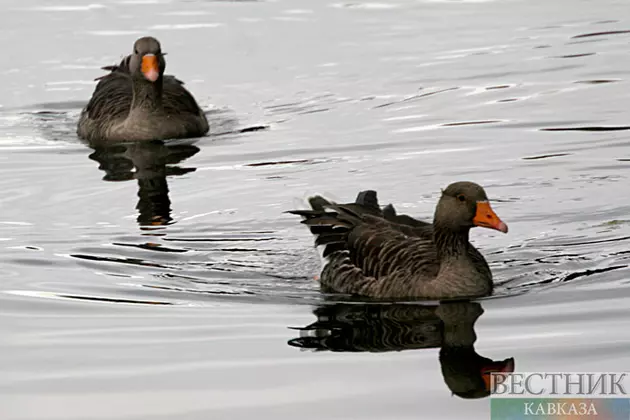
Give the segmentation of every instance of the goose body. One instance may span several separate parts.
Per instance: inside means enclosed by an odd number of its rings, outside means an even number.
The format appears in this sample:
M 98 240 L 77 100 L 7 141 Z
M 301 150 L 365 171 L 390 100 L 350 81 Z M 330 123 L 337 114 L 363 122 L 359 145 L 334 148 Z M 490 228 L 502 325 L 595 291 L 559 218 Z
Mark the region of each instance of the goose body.
M 164 75 L 165 63 L 159 42 L 155 38 L 146 37 L 136 40 L 133 54 L 124 58 L 118 66 L 103 67 L 111 72 L 100 78 L 92 97 L 81 114 L 77 129 L 77 133 L 79 137 L 90 142 L 100 143 L 105 142 L 150 141 L 204 136 L 209 128 L 205 115 L 193 97 L 178 79 L 169 75 Z
M 397 214 L 391 205 L 381 210 L 376 203 L 376 192 L 371 192 L 375 199 L 360 203 L 361 193 L 355 203 L 338 205 L 319 197 L 310 198 L 312 210 L 294 210 L 289 213 L 301 215 L 316 237 L 316 245 L 323 245 L 327 261 L 320 278 L 322 288 L 327 291 L 381 298 L 416 298 L 441 299 L 486 296 L 492 292 L 492 274 L 484 258 L 468 240 L 470 229 L 475 226 L 481 226 L 507 233 L 507 226 L 496 215 L 490 206 L 485 191 L 479 185 L 468 182 L 458 182 L 448 186 L 443 192 L 436 208 L 433 223 L 423 222 L 407 216 Z

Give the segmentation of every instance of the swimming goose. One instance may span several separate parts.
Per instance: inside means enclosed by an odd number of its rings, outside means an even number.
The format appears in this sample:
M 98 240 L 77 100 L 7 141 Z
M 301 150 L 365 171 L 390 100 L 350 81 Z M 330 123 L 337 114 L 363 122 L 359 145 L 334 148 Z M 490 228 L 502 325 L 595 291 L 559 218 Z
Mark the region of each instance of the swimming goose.
M 316 196 L 310 199 L 312 210 L 293 210 L 288 212 L 304 217 L 302 222 L 310 227 L 316 238 L 316 245 L 324 245 L 324 255 L 328 260 L 319 279 L 323 289 L 327 291 L 381 298 L 417 298 L 440 299 L 487 296 L 493 291 L 492 274 L 483 256 L 468 241 L 471 227 L 480 226 L 507 233 L 508 227 L 494 212 L 482 187 L 472 182 L 457 182 L 450 185 L 443 191 L 436 208 L 432 225 L 407 216 L 393 219 L 391 215 L 398 216 L 392 208 L 384 212 L 373 205 L 367 206 L 355 203 L 351 205 L 339 205 Z
M 79 137 L 90 142 L 117 142 L 162 140 L 203 136 L 209 129 L 206 117 L 191 94 L 183 87 L 183 83 L 171 75 L 164 75 L 165 62 L 160 43 L 153 37 L 142 37 L 135 42 L 133 54 L 124 58 L 119 65 L 103 67 L 111 72 L 100 78 L 92 97 L 81 113 L 77 131 Z

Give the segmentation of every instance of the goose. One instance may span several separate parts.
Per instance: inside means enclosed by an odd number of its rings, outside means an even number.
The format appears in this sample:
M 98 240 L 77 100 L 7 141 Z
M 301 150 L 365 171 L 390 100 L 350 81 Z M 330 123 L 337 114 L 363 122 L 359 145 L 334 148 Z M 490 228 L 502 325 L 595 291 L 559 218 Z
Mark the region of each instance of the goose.
M 199 137 L 205 135 L 209 129 L 206 117 L 189 91 L 183 86 L 183 82 L 170 75 L 164 75 L 165 59 L 159 41 L 152 37 L 141 37 L 134 44 L 133 53 L 125 57 L 119 65 L 102 67 L 111 72 L 100 78 L 91 99 L 82 111 L 78 124 L 77 133 L 80 138 L 92 143 L 133 142 Z
M 495 213 L 489 203 L 485 190 L 477 184 L 470 182 L 454 182 L 444 189 L 436 207 L 432 224 L 406 216 L 402 219 L 391 205 L 382 210 L 378 206 L 376 198 L 353 203 L 339 205 L 316 195 L 310 199 L 312 210 L 292 210 L 288 212 L 300 216 L 316 237 L 315 244 L 324 246 L 323 256 L 328 259 L 319 278 L 323 291 L 378 298 L 394 299 L 417 298 L 441 300 L 445 299 L 486 296 L 492 293 L 493 285 L 491 271 L 484 257 L 469 241 L 470 228 L 478 226 L 508 233 L 508 227 Z

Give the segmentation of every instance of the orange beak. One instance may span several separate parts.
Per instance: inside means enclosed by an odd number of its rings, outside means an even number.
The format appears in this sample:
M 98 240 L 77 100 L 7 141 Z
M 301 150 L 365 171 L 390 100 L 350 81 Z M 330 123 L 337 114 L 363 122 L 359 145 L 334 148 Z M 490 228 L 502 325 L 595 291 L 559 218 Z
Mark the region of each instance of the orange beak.
M 154 82 L 158 79 L 160 74 L 159 67 L 158 57 L 152 54 L 147 54 L 142 57 L 141 70 L 145 78 L 150 81 Z
M 477 226 L 489 228 L 497 230 L 507 234 L 508 228 L 506 224 L 495 214 L 490 205 L 487 201 L 478 201 L 477 205 L 475 217 L 473 219 L 473 224 Z
M 490 365 L 481 368 L 481 374 L 485 384 L 486 390 L 492 392 L 493 388 L 492 379 L 492 373 L 497 373 L 506 374 L 513 373 L 515 368 L 514 358 L 510 358 L 500 362 L 494 363 Z

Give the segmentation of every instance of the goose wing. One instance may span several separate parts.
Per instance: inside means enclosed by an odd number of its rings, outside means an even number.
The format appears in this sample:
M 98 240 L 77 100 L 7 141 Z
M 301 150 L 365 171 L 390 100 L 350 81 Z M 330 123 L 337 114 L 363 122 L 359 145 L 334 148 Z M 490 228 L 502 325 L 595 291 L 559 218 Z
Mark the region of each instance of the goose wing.
M 396 297 L 413 295 L 420 279 L 428 282 L 437 276 L 439 265 L 435 246 L 431 236 L 432 229 L 424 227 L 420 229 L 391 222 L 378 216 L 358 213 L 348 206 L 329 203 L 323 211 L 292 211 L 304 218 L 303 223 L 308 225 L 316 236 L 316 245 L 324 245 L 324 254 L 329 260 L 322 273 L 320 281 L 324 288 L 336 292 L 387 297 Z
M 126 117 L 130 109 L 133 97 L 132 82 L 128 70 L 127 58 L 122 61 L 120 65 L 116 66 L 109 66 L 102 68 L 111 72 L 96 79 L 98 83 L 90 100 L 84 109 L 83 114 L 89 118 L 95 120 L 109 120 L 121 117 Z
M 188 113 L 197 115 L 203 113 L 191 93 L 184 87 L 184 83 L 175 77 L 170 75 L 165 75 L 163 81 L 163 105 L 167 114 L 175 114 Z

